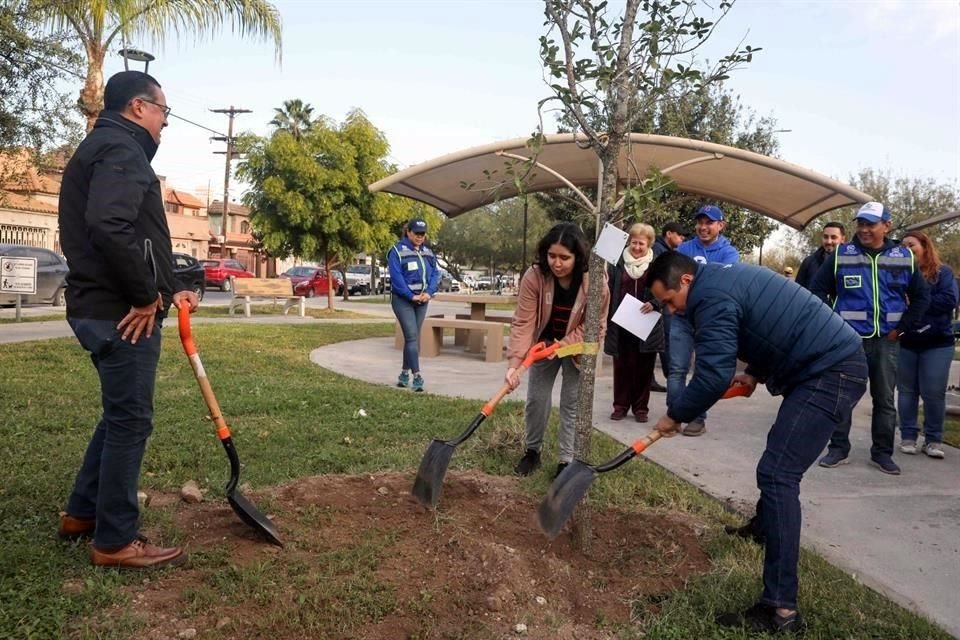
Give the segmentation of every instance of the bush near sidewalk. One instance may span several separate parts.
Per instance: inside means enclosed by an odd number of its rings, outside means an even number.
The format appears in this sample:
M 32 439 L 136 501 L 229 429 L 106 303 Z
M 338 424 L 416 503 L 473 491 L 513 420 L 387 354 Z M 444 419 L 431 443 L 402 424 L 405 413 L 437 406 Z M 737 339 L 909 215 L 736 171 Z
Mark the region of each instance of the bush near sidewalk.
M 98 413 L 96 379 L 88 357 L 72 339 L 6 345 L 0 352 L 0 371 L 5 372 L 0 413 L 0 512 L 0 638 L 138 638 L 139 625 L 128 589 L 144 582 L 144 575 L 92 570 L 83 545 L 59 545 L 55 540 L 56 514 L 62 505 Z M 232 323 L 195 326 L 194 332 L 206 370 L 234 432 L 243 465 L 242 480 L 260 488 L 308 475 L 389 471 L 413 473 L 430 437 L 457 433 L 480 408 L 477 402 L 410 393 L 350 380 L 309 363 L 308 354 L 316 345 L 392 334 L 393 325 L 262 325 Z M 621 627 L 596 619 L 597 633 L 618 638 L 746 638 L 744 634 L 722 631 L 711 623 L 715 612 L 748 605 L 759 591 L 761 549 L 722 534 L 722 525 L 736 520 L 716 502 L 653 464 L 635 462 L 597 482 L 591 496 L 601 506 L 676 514 L 702 527 L 713 570 L 655 603 L 641 598 L 634 602 L 635 622 Z M 213 499 L 221 499 L 226 463 L 173 327 L 164 330 L 164 346 L 157 387 L 155 430 L 146 454 L 142 487 L 149 492 L 173 492 L 187 479 L 197 479 Z M 803 552 L 801 563 L 801 601 L 816 638 L 883 638 L 948 640 L 947 634 L 868 589 L 812 553 Z M 294 611 L 297 605 L 286 601 L 284 583 L 304 568 L 282 562 L 244 566 L 232 564 L 228 551 L 215 548 L 199 552 L 193 562 L 210 569 L 212 577 L 201 594 L 211 602 L 246 602 L 260 611 Z M 478 434 L 459 449 L 451 467 L 508 476 L 517 453 L 513 444 L 522 423 L 522 404 L 513 400 L 503 404 Z M 342 614 L 325 629 L 305 629 L 303 637 L 357 637 L 350 624 L 392 604 L 351 592 L 335 603 Z M 173 542 L 180 538 L 171 508 L 147 508 L 145 524 Z M 623 447 L 600 435 L 594 439 L 594 458 L 605 460 Z M 550 475 L 540 472 L 521 484 L 534 497 L 544 495 Z M 463 638 L 489 638 L 482 629 L 464 632 Z M 185 594 L 184 608 L 190 610 L 192 594 Z M 355 418 L 360 407 L 368 414 L 364 420 Z M 443 526 L 442 513 L 433 526 Z

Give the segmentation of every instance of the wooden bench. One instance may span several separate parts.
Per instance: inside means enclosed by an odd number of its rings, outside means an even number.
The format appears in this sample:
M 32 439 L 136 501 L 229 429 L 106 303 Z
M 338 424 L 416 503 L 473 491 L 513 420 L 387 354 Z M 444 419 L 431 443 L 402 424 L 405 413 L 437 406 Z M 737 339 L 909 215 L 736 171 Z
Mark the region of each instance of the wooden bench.
M 292 281 L 285 278 L 231 278 L 234 294 L 228 310 L 229 315 L 233 315 L 236 308 L 243 306 L 245 317 L 251 317 L 251 299 L 270 300 L 275 304 L 282 300 L 284 304 L 283 310 L 285 316 L 293 306 L 298 306 L 300 317 L 305 317 L 305 298 L 294 294 Z

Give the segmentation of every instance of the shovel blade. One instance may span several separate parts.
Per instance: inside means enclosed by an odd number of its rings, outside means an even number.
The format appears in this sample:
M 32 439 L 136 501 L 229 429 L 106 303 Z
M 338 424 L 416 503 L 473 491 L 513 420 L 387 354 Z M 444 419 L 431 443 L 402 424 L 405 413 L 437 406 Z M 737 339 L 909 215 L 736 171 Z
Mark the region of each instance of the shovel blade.
M 455 450 L 454 446 L 445 441 L 434 439 L 428 447 L 420 464 L 412 490 L 412 494 L 420 504 L 431 509 L 435 508 L 442 492 L 444 478 L 453 454 Z
M 597 473 L 594 468 L 578 460 L 573 460 L 552 483 L 538 508 L 538 523 L 540 527 L 549 538 L 555 538 L 580 501 L 587 492 Z
M 279 537 L 277 532 L 271 521 L 256 508 L 250 501 L 240 494 L 234 491 L 227 494 L 228 501 L 235 513 L 246 523 L 260 533 L 272 543 L 282 547 L 283 544 Z

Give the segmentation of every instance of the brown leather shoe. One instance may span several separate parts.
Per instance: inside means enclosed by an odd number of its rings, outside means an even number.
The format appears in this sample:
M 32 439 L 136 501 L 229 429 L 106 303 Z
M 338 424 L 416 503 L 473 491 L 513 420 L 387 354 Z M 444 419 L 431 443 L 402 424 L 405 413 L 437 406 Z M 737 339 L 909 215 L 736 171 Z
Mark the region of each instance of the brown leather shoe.
M 149 543 L 145 537 L 140 536 L 131 543 L 119 549 L 111 551 L 100 550 L 93 546 L 91 554 L 92 565 L 104 567 L 114 567 L 132 569 L 148 569 L 166 566 L 175 566 L 181 564 L 187 557 L 181 548 L 163 548 Z
M 94 532 L 96 523 L 95 518 L 83 518 L 72 516 L 64 512 L 60 512 L 60 523 L 57 531 L 57 535 L 61 540 L 70 541 L 92 536 Z

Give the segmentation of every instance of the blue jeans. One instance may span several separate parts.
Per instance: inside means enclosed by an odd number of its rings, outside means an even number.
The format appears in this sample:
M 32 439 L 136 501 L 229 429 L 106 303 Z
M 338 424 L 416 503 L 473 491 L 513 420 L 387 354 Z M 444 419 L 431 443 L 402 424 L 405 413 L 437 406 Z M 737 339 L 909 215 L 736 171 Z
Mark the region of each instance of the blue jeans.
M 102 415 L 90 441 L 66 507 L 70 515 L 83 518 L 97 518 L 93 545 L 102 549 L 120 548 L 137 538 L 139 512 L 137 496 L 140 470 L 147 439 L 152 431 L 153 399 L 157 368 L 161 349 L 161 334 L 159 322 L 149 339 L 142 335 L 135 345 L 121 339 L 114 320 L 67 318 L 82 347 L 89 352 L 100 381 L 102 408 Z
M 694 327 L 684 315 L 676 315 L 670 321 L 669 336 L 669 368 L 667 382 L 667 403 L 668 409 L 680 397 L 686 386 L 686 381 L 694 351 Z M 703 412 L 696 420 L 706 421 L 707 414 Z
M 426 316 L 427 304 L 414 303 L 394 294 L 391 298 L 391 305 L 396 317 L 399 321 L 404 338 L 402 369 L 416 373 L 420 372 L 419 361 L 419 340 L 421 327 Z
M 897 370 L 898 409 L 899 413 L 902 439 L 916 441 L 918 434 L 918 411 L 919 399 L 923 398 L 924 412 L 924 430 L 925 442 L 943 442 L 945 411 L 945 397 L 950 369 L 955 350 L 953 345 L 917 351 L 906 348 L 900 348 Z
M 797 607 L 798 574 L 797 569 L 800 548 L 801 512 L 799 489 L 803 474 L 814 463 L 836 427 L 844 421 L 865 392 L 869 368 L 864 355 L 862 351 L 818 376 L 791 389 L 785 395 L 774 424 L 768 434 L 766 448 L 757 467 L 757 484 L 761 494 L 758 511 L 766 540 L 764 562 L 762 603 L 772 606 L 793 609 Z
M 872 441 L 871 452 L 871 459 L 880 459 L 892 457 L 893 453 L 896 425 L 895 390 L 899 344 L 888 340 L 884 337 L 864 338 L 862 342 L 867 359 L 873 411 L 871 422 Z M 852 413 L 839 426 L 830 439 L 829 451 L 838 451 L 845 456 L 849 454 L 851 447 L 849 437 L 852 421 Z

